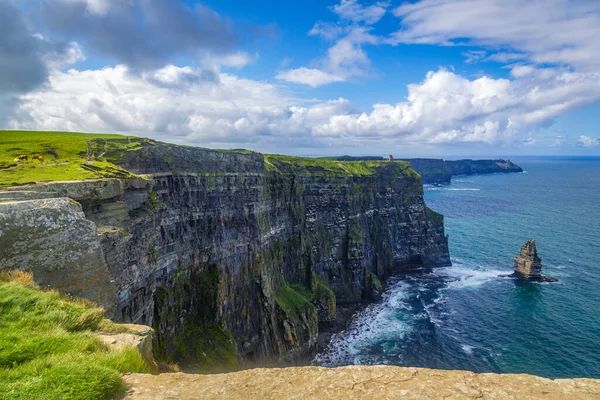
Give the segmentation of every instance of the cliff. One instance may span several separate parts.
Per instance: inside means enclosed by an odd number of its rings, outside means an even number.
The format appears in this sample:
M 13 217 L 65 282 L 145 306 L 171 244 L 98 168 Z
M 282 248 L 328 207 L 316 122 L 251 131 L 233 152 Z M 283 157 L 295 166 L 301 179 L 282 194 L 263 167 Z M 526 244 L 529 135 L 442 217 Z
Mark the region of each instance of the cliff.
M 439 159 L 404 159 L 409 162 L 422 177 L 424 184 L 441 184 L 450 183 L 452 176 L 464 175 L 502 173 L 523 172 L 522 168 L 508 160 L 499 159 L 497 160 L 473 160 L 469 159 L 452 161 Z
M 450 161 L 447 159 L 446 164 L 449 170 L 452 175 L 468 175 L 479 174 L 504 173 L 523 172 L 522 168 L 508 160 L 499 159 L 497 160 L 476 160 L 467 159 L 463 160 Z
M 105 306 L 115 321 L 153 326 L 155 333 L 155 353 L 161 361 L 174 361 L 196 371 L 214 371 L 252 366 L 294 363 L 311 355 L 316 350 L 319 328 L 335 323 L 339 308 L 355 307 L 378 296 L 383 278 L 410 268 L 450 264 L 442 216 L 428 209 L 424 203 L 421 179 L 406 162 L 346 162 L 267 155 L 243 151 L 221 151 L 178 146 L 129 138 L 88 140 L 87 162 L 73 158 L 66 162 L 109 178 L 85 181 L 51 182 L 5 188 L 0 194 L 1 239 L 0 269 L 19 268 L 30 270 L 41 285 L 49 285 L 78 296 L 89 298 Z
M 439 159 L 405 159 L 404 161 L 408 161 L 421 176 L 424 184 L 441 184 L 450 183 L 452 174 L 449 169 L 446 161 Z
M 410 163 L 413 167 L 421 176 L 423 184 L 446 184 L 451 182 L 451 177 L 458 175 L 488 174 L 497 173 L 502 173 L 523 172 L 522 168 L 508 160 L 499 159 L 495 160 L 473 160 L 469 159 L 449 161 L 450 160 L 421 158 L 401 159 Z M 362 156 L 364 157 L 342 156 L 337 157 L 328 157 L 325 159 L 341 161 L 371 161 L 375 160 L 384 161 L 384 157 Z
M 342 399 L 479 399 L 598 399 L 600 395 L 600 381 L 595 379 L 562 379 L 552 380 L 528 375 L 494 374 L 477 374 L 465 371 L 452 371 L 384 366 L 352 366 L 340 368 L 309 367 L 277 369 L 256 369 L 227 374 L 209 375 L 164 374 L 157 376 L 139 374 L 127 375 L 124 379 L 130 386 L 126 399 L 136 400 L 173 399 Z

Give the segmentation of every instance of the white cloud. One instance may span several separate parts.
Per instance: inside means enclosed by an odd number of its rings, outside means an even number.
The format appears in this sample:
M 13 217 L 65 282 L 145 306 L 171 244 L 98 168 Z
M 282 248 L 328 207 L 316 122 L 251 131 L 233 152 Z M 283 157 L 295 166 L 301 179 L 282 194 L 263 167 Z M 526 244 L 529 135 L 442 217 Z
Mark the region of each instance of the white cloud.
M 204 71 L 188 67 L 177 67 L 171 65 L 154 72 L 142 75 L 130 74 L 125 66 L 89 71 L 72 70 L 65 72 L 54 71 L 46 88 L 22 96 L 22 103 L 9 126 L 16 128 L 97 132 L 124 132 L 153 135 L 166 140 L 182 141 L 199 144 L 210 143 L 260 143 L 257 137 L 273 134 L 270 124 L 288 118 L 291 100 L 279 92 L 275 86 L 265 83 L 243 79 L 227 74 L 219 74 L 217 82 L 203 79 Z
M 375 45 L 381 42 L 379 37 L 371 34 L 372 25 L 378 22 L 385 14 L 389 6 L 389 2 L 378 2 L 369 6 L 363 6 L 356 0 L 341 0 L 340 4 L 335 5 L 331 8 L 341 19 L 343 23 L 332 23 L 317 21 L 308 34 L 312 36 L 317 35 L 327 40 L 338 39 L 328 50 L 326 56 L 313 63 L 316 67 L 311 68 L 303 67 L 282 71 L 277 74 L 278 79 L 296 83 L 302 83 L 315 87 L 335 82 L 347 81 L 355 77 L 368 75 L 368 69 L 370 65 L 370 61 L 362 46 L 366 44 Z
M 276 76 L 277 79 L 283 80 L 288 82 L 308 85 L 312 87 L 316 87 L 331 83 L 345 81 L 344 77 L 318 69 L 302 67 L 296 69 L 281 71 Z
M 394 15 L 402 19 L 402 29 L 394 33 L 391 38 L 390 43 L 422 43 L 448 45 L 459 43 L 466 43 L 486 46 L 510 48 L 518 53 L 524 53 L 532 62 L 565 65 L 587 70 L 596 70 L 600 63 L 600 43 L 597 39 L 600 35 L 600 3 L 596 0 L 550 0 L 542 1 L 500 0 L 464 0 L 459 2 L 451 0 L 423 0 L 416 3 L 404 3 L 393 11 Z M 510 51 L 506 55 L 515 53 Z
M 258 54 L 250 55 L 249 53 L 241 51 L 226 54 L 209 56 L 202 60 L 201 63 L 203 65 L 212 67 L 218 69 L 221 67 L 228 67 L 240 69 L 244 67 L 257 61 L 260 56 Z
M 369 140 L 394 139 L 396 143 L 434 143 L 481 142 L 491 144 L 509 144 L 521 142 L 529 137 L 530 131 L 549 122 L 554 118 L 573 108 L 600 100 L 600 82 L 598 74 L 581 74 L 565 72 L 550 79 L 533 77 L 524 81 L 483 77 L 473 80 L 469 80 L 444 69 L 428 73 L 424 82 L 409 85 L 408 101 L 395 104 L 376 104 L 371 113 L 335 115 L 325 124 L 315 127 L 315 132 L 330 137 L 345 137 L 357 140 Z
M 341 17 L 341 18 L 355 22 L 363 22 L 366 24 L 371 25 L 377 23 L 385 14 L 389 6 L 389 2 L 378 2 L 369 6 L 363 6 L 356 0 L 341 0 L 340 4 L 333 6 L 333 11 Z
M 239 146 L 265 150 L 326 145 L 344 147 L 369 145 L 371 149 L 407 144 L 482 143 L 498 145 L 531 144 L 535 139 L 532 132 L 568 110 L 600 99 L 599 74 L 564 72 L 547 79 L 536 71 L 525 80 L 494 79 L 486 77 L 470 80 L 444 69 L 429 72 L 423 82 L 409 85 L 406 101 L 394 104 L 376 104 L 370 113 L 357 112 L 348 100 L 341 99 L 304 106 L 297 100 L 286 95 L 282 88 L 271 84 L 244 79 L 220 72 L 215 79 L 206 79 L 204 69 L 170 66 L 141 75 L 132 74 L 123 66 L 92 71 L 53 72 L 46 87 L 23 96 L 22 102 L 8 127 L 15 128 L 101 132 L 118 132 L 152 136 L 158 139 L 205 146 L 230 147 Z
M 592 147 L 599 146 L 600 144 L 600 139 L 582 135 L 582 136 L 579 137 L 579 143 L 585 147 Z
M 534 67 L 526 65 L 515 65 L 517 66 L 513 66 L 510 73 L 512 77 L 518 78 L 522 78 L 532 74 L 537 70 Z
M 104 15 L 108 13 L 111 7 L 111 0 L 54 0 L 59 1 L 65 3 L 80 3 L 85 4 L 86 10 L 90 13 L 100 15 Z
M 325 39 L 332 40 L 336 38 L 343 33 L 343 28 L 337 24 L 320 21 L 317 21 L 313 27 L 308 34 L 311 36 L 320 36 Z
M 377 44 L 379 40 L 376 36 L 370 34 L 369 28 L 363 27 L 353 27 L 346 30 L 346 34 L 335 42 L 328 50 L 326 56 L 318 62 L 318 68 L 312 68 L 302 67 L 295 69 L 285 70 L 278 73 L 276 78 L 290 82 L 306 84 L 315 87 L 336 82 L 346 81 L 354 77 L 366 75 L 370 61 L 365 51 L 363 50 L 362 45 L 367 44 Z

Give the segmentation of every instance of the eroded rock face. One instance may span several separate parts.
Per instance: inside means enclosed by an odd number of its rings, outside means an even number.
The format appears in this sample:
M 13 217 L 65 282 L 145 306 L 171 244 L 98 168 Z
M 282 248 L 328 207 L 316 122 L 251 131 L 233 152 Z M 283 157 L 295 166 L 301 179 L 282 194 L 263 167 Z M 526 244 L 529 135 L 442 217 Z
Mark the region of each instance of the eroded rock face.
M 536 245 L 534 240 L 530 240 L 521 246 L 520 254 L 514 259 L 514 269 L 515 275 L 525 280 L 537 280 L 541 279 L 542 264 L 537 252 Z
M 107 333 L 99 334 L 98 337 L 110 348 L 121 350 L 127 347 L 131 347 L 136 348 L 144 359 L 150 363 L 155 361 L 153 353 L 153 332 L 151 328 L 147 326 L 131 324 L 124 324 L 121 326 L 127 330 L 125 332 L 117 333 Z
M 134 173 L 147 174 L 148 178 L 65 183 L 17 188 L 28 196 L 37 191 L 41 197 L 53 191 L 60 195 L 68 194 L 82 205 L 85 216 L 98 227 L 98 237 L 89 238 L 90 243 L 100 243 L 105 266 L 116 289 L 115 321 L 153 326 L 155 333 L 155 352 L 160 360 L 180 362 L 198 370 L 214 369 L 215 364 L 233 368 L 249 366 L 292 363 L 312 355 L 316 346 L 320 323 L 334 321 L 338 310 L 359 305 L 380 295 L 380 279 L 410 268 L 450 265 L 442 216 L 425 207 L 421 181 L 415 174 L 404 174 L 396 162 L 383 163 L 375 174 L 366 176 L 335 174 L 324 172 L 267 170 L 262 154 L 217 151 L 156 144 L 126 155 L 121 165 Z M 65 285 L 73 283 L 67 274 Z
M 579 400 L 600 398 L 600 381 L 593 379 L 562 379 L 552 380 L 529 375 L 497 374 L 477 374 L 465 371 L 452 371 L 382 366 L 352 366 L 337 368 L 308 367 L 277 369 L 256 369 L 227 374 L 211 375 L 188 375 L 180 373 L 155 375 L 132 374 L 124 377 L 129 389 L 126 399 L 136 400 L 181 399 L 197 400 L 202 399 L 382 399 L 542 399 L 560 399 Z
M 0 270 L 21 269 L 31 271 L 37 284 L 43 287 L 49 286 L 62 292 L 93 300 L 106 309 L 111 316 L 117 304 L 115 285 L 111 281 L 95 223 L 87 219 L 79 204 L 69 198 L 49 198 L 37 200 L 0 202 Z
M 539 282 L 556 282 L 558 279 L 548 276 L 542 275 L 542 264 L 537 252 L 536 245 L 534 240 L 530 240 L 521 246 L 521 250 L 518 256 L 514 260 L 514 272 L 512 276 L 526 281 Z

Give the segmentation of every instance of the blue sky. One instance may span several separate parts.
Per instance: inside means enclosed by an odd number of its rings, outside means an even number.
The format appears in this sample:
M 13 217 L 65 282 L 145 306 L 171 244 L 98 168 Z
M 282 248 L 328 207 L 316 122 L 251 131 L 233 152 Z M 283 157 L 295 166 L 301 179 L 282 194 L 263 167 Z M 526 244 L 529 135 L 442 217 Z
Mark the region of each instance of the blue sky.
M 597 0 L 426 0 L 414 1 L 308 0 L 304 2 L 205 0 L 54 0 L 26 1 L 0 0 L 0 128 L 113 132 L 146 136 L 165 141 L 217 148 L 243 147 L 261 151 L 308 155 L 341 154 L 394 154 L 400 156 L 600 155 L 600 9 Z

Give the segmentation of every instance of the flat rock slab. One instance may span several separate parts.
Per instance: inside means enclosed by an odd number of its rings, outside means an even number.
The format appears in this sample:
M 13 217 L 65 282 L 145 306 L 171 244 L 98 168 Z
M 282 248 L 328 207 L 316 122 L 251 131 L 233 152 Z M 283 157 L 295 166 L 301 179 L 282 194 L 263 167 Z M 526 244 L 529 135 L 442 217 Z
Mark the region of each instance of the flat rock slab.
M 588 379 L 563 379 L 553 380 L 527 375 L 501 374 L 477 374 L 465 371 L 453 371 L 381 366 L 351 366 L 339 368 L 300 367 L 277 369 L 256 369 L 226 374 L 202 375 L 171 373 L 158 375 L 134 374 L 123 376 L 130 388 L 125 399 L 153 400 L 164 399 L 313 399 L 521 399 L 600 399 L 600 380 Z

